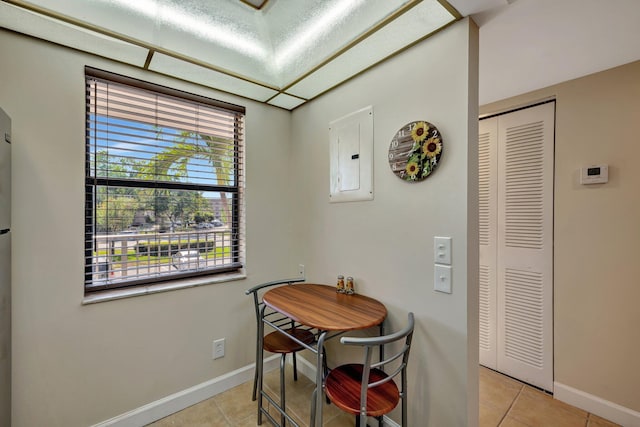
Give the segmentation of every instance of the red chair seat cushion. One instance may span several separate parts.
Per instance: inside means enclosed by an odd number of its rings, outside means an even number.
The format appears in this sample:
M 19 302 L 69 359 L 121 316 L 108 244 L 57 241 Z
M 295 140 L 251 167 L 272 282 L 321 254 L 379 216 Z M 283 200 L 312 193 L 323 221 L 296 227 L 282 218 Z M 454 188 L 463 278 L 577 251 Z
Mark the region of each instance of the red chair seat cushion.
M 325 390 L 328 397 L 336 406 L 345 411 L 355 415 L 360 414 L 360 394 L 363 366 L 362 364 L 346 364 L 338 367 L 332 370 L 327 376 L 325 384 Z M 400 396 L 398 388 L 394 381 L 390 380 L 388 382 L 368 390 L 367 395 L 367 415 L 375 417 L 387 414 L 397 406 Z M 369 384 L 378 381 L 387 377 L 386 373 L 378 369 L 372 369 L 370 373 Z
M 268 334 L 264 337 L 263 346 L 264 350 L 274 353 L 289 353 L 301 351 L 304 347 L 280 332 L 275 331 Z M 314 334 L 305 329 L 292 328 L 294 329 L 288 329 L 287 332 L 301 341 L 307 344 L 312 344 L 315 340 Z

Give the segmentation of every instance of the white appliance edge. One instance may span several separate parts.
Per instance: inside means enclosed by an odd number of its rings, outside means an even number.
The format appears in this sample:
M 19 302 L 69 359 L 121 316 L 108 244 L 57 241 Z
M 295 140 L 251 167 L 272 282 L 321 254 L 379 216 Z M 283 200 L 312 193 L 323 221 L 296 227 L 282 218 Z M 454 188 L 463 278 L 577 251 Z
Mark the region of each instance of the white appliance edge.
M 5 426 L 11 425 L 11 236 L 11 143 L 11 121 L 7 114 L 0 108 L 0 425 Z

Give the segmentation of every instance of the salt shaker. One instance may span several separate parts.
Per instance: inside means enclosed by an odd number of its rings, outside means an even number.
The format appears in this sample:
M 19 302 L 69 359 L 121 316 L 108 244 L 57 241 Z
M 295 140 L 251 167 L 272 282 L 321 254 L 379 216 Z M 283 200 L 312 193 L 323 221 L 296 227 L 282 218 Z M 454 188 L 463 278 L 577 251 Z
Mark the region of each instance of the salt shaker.
M 339 274 L 337 278 L 337 282 L 336 291 L 339 293 L 345 293 L 345 287 L 344 276 L 340 275 Z
M 346 293 L 349 294 L 353 294 L 355 293 L 354 286 L 354 281 L 353 277 L 349 276 L 346 280 Z

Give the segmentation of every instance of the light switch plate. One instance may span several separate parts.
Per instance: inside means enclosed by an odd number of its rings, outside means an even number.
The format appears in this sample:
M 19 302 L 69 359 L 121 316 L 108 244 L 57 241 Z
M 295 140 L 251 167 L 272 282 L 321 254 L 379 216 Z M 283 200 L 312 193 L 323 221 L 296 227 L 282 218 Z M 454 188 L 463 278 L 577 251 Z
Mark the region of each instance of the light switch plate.
M 434 268 L 434 290 L 445 293 L 452 293 L 451 286 L 452 266 L 437 265 L 437 263 Z
M 438 264 L 451 265 L 451 249 L 452 241 L 451 237 L 439 237 L 435 236 L 434 239 L 434 262 Z

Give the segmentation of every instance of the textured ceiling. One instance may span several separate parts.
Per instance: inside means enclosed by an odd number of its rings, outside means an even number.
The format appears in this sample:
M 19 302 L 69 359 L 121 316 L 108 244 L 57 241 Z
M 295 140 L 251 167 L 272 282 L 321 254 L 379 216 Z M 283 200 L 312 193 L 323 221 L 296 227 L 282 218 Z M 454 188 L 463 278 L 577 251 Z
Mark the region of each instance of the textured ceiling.
M 147 69 L 288 109 L 293 108 L 323 93 L 460 18 L 460 14 L 444 0 L 269 0 L 259 10 L 246 0 L 3 0 L 0 4 L 0 25 L 9 29 Z M 490 4 L 506 0 L 473 0 Z M 459 0 L 465 6 L 472 0 Z

